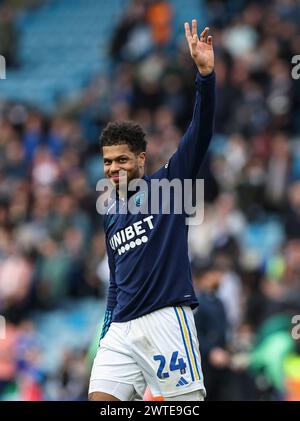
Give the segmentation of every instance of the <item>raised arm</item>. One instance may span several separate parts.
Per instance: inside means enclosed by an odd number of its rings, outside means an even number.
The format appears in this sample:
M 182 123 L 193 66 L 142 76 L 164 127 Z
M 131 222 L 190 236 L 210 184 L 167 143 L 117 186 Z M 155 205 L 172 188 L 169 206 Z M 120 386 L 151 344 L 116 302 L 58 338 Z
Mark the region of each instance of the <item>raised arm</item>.
M 213 129 L 215 106 L 215 88 L 214 57 L 212 36 L 207 36 L 209 30 L 208 26 L 204 29 L 199 38 L 197 34 L 197 23 L 194 19 L 192 22 L 192 31 L 191 33 L 189 23 L 185 23 L 185 33 L 191 56 L 195 63 L 198 70 L 196 78 L 196 96 L 192 120 L 183 137 L 176 152 L 171 158 L 166 166 L 153 175 L 155 179 L 165 177 L 169 179 L 179 178 L 180 179 L 194 179 L 196 178 L 212 137 Z

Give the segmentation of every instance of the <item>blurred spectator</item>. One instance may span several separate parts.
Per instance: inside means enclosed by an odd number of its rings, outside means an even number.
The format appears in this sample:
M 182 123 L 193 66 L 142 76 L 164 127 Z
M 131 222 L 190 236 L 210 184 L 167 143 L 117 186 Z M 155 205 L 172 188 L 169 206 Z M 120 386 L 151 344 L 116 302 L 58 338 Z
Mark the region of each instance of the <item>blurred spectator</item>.
M 42 243 L 40 252 L 42 258 L 39 265 L 38 270 L 37 297 L 38 304 L 43 308 L 51 308 L 62 302 L 69 290 L 68 279 L 68 274 L 71 267 L 71 263 L 70 259 L 61 248 L 59 244 L 53 239 L 49 238 Z
M 55 394 L 56 392 L 55 400 L 65 401 L 66 400 L 86 400 L 86 390 L 88 386 L 88 377 L 86 372 L 86 368 L 85 353 L 82 353 L 74 351 L 66 351 L 64 355 L 62 365 L 59 371 L 59 376 L 55 385 Z
M 172 28 L 171 22 L 172 16 L 172 11 L 170 3 L 166 1 L 158 0 L 152 0 L 148 8 L 147 13 L 147 19 L 150 25 L 152 32 L 152 36 L 154 41 L 157 46 L 163 46 L 167 44 L 171 40 Z
M 32 322 L 25 320 L 17 327 L 8 324 L 6 331 L 6 339 L 0 342 L 0 394 L 4 400 L 15 400 L 34 401 L 43 400 L 43 395 L 42 386 L 44 375 L 40 365 L 41 347 L 35 328 Z
M 220 299 L 215 295 L 221 283 L 223 274 L 218 268 L 208 264 L 194 272 L 194 280 L 197 292 L 197 297 L 199 302 L 199 306 L 194 315 L 199 342 L 202 361 L 203 374 L 205 379 L 205 384 L 207 391 L 207 400 L 224 400 L 228 391 L 228 382 L 230 373 L 228 371 L 230 356 L 227 349 L 227 340 L 226 336 L 227 328 L 227 321 L 224 307 Z
M 18 65 L 17 58 L 18 38 L 18 34 L 15 25 L 14 19 L 14 15 L 12 9 L 8 6 L 0 4 L 0 50 L 1 54 L 5 57 L 7 67 L 14 67 Z
M 26 309 L 28 310 L 30 302 L 31 284 L 33 276 L 33 265 L 31 260 L 24 255 L 20 255 L 14 248 L 13 244 L 11 243 L 12 239 L 8 239 L 7 255 L 0 260 L 0 295 L 1 299 L 0 304 L 0 308 L 1 314 L 13 321 L 19 321 L 21 317 L 24 317 Z
M 288 191 L 288 198 L 286 214 L 285 225 L 287 236 L 290 238 L 300 238 L 300 181 L 296 181 L 289 186 Z
M 111 50 L 111 55 L 117 59 L 129 61 L 134 61 L 142 57 L 146 54 L 149 53 L 152 47 L 152 40 L 149 28 L 146 21 L 146 3 L 142 0 L 135 0 L 129 3 L 129 6 L 117 28 L 112 39 Z

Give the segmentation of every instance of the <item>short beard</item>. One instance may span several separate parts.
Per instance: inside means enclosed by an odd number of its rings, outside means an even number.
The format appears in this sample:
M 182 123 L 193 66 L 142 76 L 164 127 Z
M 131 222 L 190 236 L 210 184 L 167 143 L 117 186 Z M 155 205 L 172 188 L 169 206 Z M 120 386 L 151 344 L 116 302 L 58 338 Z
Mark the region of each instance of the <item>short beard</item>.
M 128 183 L 129 185 L 130 181 L 137 179 L 138 179 L 142 178 L 140 176 L 139 168 L 137 166 L 135 170 L 135 171 L 129 179 L 128 177 Z
M 133 173 L 131 173 L 130 177 L 127 178 L 127 189 L 128 187 L 130 182 L 134 180 L 139 179 L 141 178 L 140 174 L 139 169 L 137 166 Z M 119 191 L 120 183 L 116 184 L 118 185 L 115 185 L 117 191 Z M 128 176 L 128 173 L 127 174 Z

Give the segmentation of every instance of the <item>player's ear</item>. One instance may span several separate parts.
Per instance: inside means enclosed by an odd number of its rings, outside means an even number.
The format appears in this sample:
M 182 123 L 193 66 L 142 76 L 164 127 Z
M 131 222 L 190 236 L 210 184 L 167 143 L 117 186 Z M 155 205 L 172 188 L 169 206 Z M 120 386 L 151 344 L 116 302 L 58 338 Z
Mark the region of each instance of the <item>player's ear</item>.
M 139 168 L 144 168 L 145 164 L 146 152 L 141 152 L 138 156 L 138 162 Z

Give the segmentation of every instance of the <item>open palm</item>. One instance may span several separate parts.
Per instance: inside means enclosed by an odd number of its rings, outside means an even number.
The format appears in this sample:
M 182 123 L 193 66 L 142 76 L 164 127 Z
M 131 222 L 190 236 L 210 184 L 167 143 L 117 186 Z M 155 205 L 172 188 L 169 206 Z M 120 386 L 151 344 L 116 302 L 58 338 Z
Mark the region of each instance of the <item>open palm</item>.
M 205 76 L 209 74 L 213 71 L 214 67 L 214 54 L 212 40 L 212 36 L 206 36 L 209 30 L 208 26 L 204 29 L 199 38 L 197 32 L 197 22 L 194 18 L 192 21 L 192 31 L 191 33 L 189 23 L 185 22 L 185 33 L 186 37 L 189 47 L 191 55 L 196 64 L 201 75 Z

